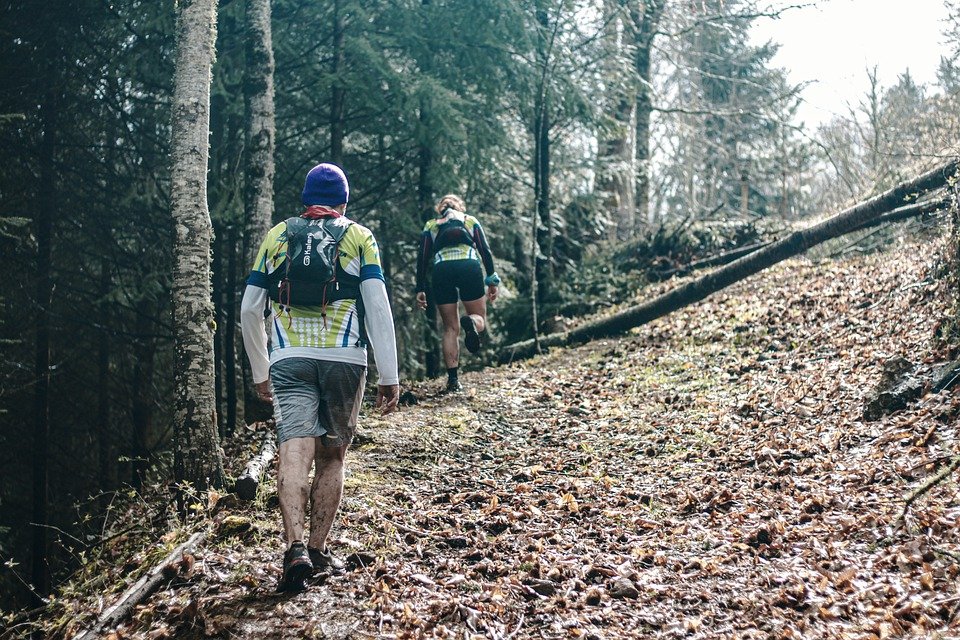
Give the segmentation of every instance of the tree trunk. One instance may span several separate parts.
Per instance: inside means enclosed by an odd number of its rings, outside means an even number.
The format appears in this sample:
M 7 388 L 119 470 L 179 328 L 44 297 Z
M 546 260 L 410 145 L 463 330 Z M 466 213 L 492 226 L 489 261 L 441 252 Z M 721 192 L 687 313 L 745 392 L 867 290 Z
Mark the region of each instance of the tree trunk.
M 654 280 L 664 280 L 676 276 L 682 276 L 694 271 L 727 264 L 746 255 L 753 253 L 771 244 L 774 241 L 767 241 L 736 248 L 708 258 L 694 261 L 685 265 L 659 272 L 652 273 L 651 276 Z
M 650 0 L 639 3 L 643 7 L 638 7 L 636 3 L 632 3 L 635 40 L 635 51 L 634 55 L 636 79 L 639 84 L 636 101 L 636 191 L 635 204 L 637 221 L 650 222 L 650 150 L 652 99 L 651 52 L 666 0 Z
M 134 364 L 132 380 L 132 433 L 130 451 L 131 465 L 131 485 L 139 491 L 145 481 L 149 463 L 148 438 L 152 435 L 154 410 L 153 392 L 156 346 L 156 338 L 152 335 L 154 328 L 155 305 L 149 299 L 143 298 L 137 303 L 136 337 L 134 345 Z
M 35 228 L 37 247 L 36 298 L 36 340 L 33 454 L 32 521 L 32 552 L 31 579 L 36 597 L 45 597 L 50 591 L 50 579 L 47 560 L 48 533 L 48 464 L 50 431 L 49 408 L 50 368 L 50 319 L 52 299 L 52 254 L 54 208 L 57 202 L 55 172 L 55 128 L 57 124 L 56 99 L 51 88 L 47 90 L 40 109 L 41 137 L 39 152 L 39 178 Z M 53 78 L 53 63 L 51 59 L 48 80 Z
M 536 237 L 539 250 L 536 262 L 536 269 L 539 293 L 538 298 L 540 302 L 549 296 L 552 286 L 553 246 L 550 194 L 550 156 L 549 119 L 546 113 L 548 106 L 548 99 L 544 97 L 535 126 L 536 131 L 535 152 L 535 177 L 536 213 L 538 220 Z
M 435 190 L 432 183 L 433 155 L 430 143 L 430 128 L 429 105 L 427 98 L 423 95 L 420 100 L 419 125 L 418 138 L 419 142 L 418 153 L 418 202 L 423 223 L 433 215 L 433 200 L 435 196 Z M 424 364 L 427 377 L 435 377 L 440 375 L 442 362 L 437 328 L 437 309 L 428 281 L 427 290 L 427 307 L 425 311 L 426 322 L 423 335 L 424 341 Z M 429 5 L 428 0 L 423 0 L 423 6 Z
M 343 4 L 342 0 L 334 0 L 332 28 L 333 33 L 332 48 L 332 73 L 334 77 L 331 89 L 330 136 L 331 149 L 330 154 L 331 161 L 341 166 L 343 162 L 343 143 L 345 130 L 344 119 L 344 109 L 345 87 L 339 76 L 343 72 L 344 60 L 344 33 Z
M 245 190 L 244 207 L 245 231 L 243 239 L 243 266 L 248 269 L 254 262 L 260 243 L 271 227 L 273 209 L 275 164 L 274 57 L 272 47 L 271 14 L 271 0 L 247 0 L 245 16 L 246 27 L 245 46 L 246 62 L 244 84 L 245 110 Z M 232 287 L 235 281 L 228 281 Z
M 787 143 L 787 130 L 785 124 L 780 124 L 780 150 L 780 196 L 779 211 L 781 219 L 786 220 L 789 214 L 788 174 L 789 158 Z M 786 114 L 784 114 L 781 119 L 786 123 Z
M 170 196 L 175 230 L 175 256 L 172 295 L 175 348 L 174 370 L 176 391 L 174 424 L 176 440 L 174 462 L 176 481 L 189 483 L 199 490 L 223 485 L 224 475 L 216 423 L 213 357 L 213 310 L 210 301 L 210 256 L 212 229 L 208 208 L 206 186 L 211 69 L 214 53 L 217 7 L 216 0 L 182 0 L 177 5 L 177 40 L 172 117 L 171 155 L 172 161 Z
M 741 170 L 740 179 L 740 211 L 741 217 L 746 218 L 749 213 L 749 195 L 750 191 L 749 184 L 749 174 L 747 168 L 745 167 Z
M 776 242 L 776 239 L 736 248 L 711 257 L 695 261 L 685 265 L 660 272 L 655 272 L 651 275 L 657 280 L 663 280 L 676 276 L 682 276 L 694 271 L 716 266 L 728 264 L 742 257 L 753 253 Z M 949 199 L 944 197 L 939 197 L 900 207 L 871 220 L 856 228 L 850 230 L 850 233 L 890 223 L 903 221 L 919 216 L 933 213 L 947 206 Z
M 378 229 L 376 235 L 380 246 L 382 271 L 386 282 L 386 287 L 388 298 L 391 304 L 394 304 L 395 295 L 393 273 L 393 248 L 392 235 L 390 232 L 390 226 L 384 218 L 379 219 Z
M 610 50 L 609 61 L 605 66 L 605 73 L 610 91 L 609 100 L 614 109 L 614 132 L 602 143 L 596 189 L 604 200 L 605 208 L 615 215 L 617 239 L 628 240 L 636 231 L 635 183 L 636 129 L 636 86 L 632 80 L 632 65 L 627 54 L 627 43 L 634 40 L 632 21 L 624 11 L 623 0 L 604 0 L 606 31 L 605 36 Z
M 265 438 L 259 454 L 248 462 L 243 473 L 236 481 L 234 489 L 240 499 L 250 501 L 255 499 L 263 474 L 271 464 L 275 455 L 277 446 L 275 435 L 271 432 Z
M 224 301 L 223 284 L 224 280 L 223 253 L 227 248 L 227 243 L 224 238 L 225 230 L 222 225 L 215 225 L 212 256 L 212 298 L 214 313 L 215 330 L 214 335 L 214 384 L 215 408 L 218 415 L 225 415 L 225 402 L 223 373 L 224 375 L 224 350 L 226 327 L 224 308 Z M 224 428 L 226 423 L 221 421 L 219 425 L 219 435 L 222 440 L 226 435 Z
M 956 183 L 951 186 L 950 193 L 952 200 L 949 211 L 952 224 L 949 246 L 951 250 L 947 252 L 947 268 L 953 284 L 952 289 L 953 296 L 952 313 L 953 318 L 944 329 L 944 342 L 951 341 L 955 344 L 960 340 L 960 183 Z
M 534 181 L 536 220 L 536 234 L 537 250 L 534 255 L 536 286 L 537 290 L 535 304 L 547 300 L 552 292 L 553 258 L 553 240 L 551 215 L 550 164 L 550 104 L 547 71 L 549 66 L 551 45 L 546 42 L 546 35 L 550 27 L 548 11 L 542 6 L 537 9 L 537 18 L 540 28 L 540 61 L 543 65 L 543 74 L 535 105 L 534 128 Z
M 97 427 L 99 474 L 99 487 L 103 492 L 113 488 L 112 475 L 113 460 L 110 427 L 110 406 L 109 393 L 110 371 L 110 343 L 109 326 L 111 306 L 108 301 L 112 283 L 109 259 L 105 255 L 101 260 L 101 265 L 98 312 L 99 316 L 98 349 L 98 373 L 97 392 L 98 396 Z
M 611 316 L 585 324 L 570 331 L 540 338 L 540 347 L 565 346 L 579 344 L 595 339 L 621 334 L 705 298 L 711 294 L 825 241 L 864 227 L 875 219 L 893 210 L 906 199 L 927 191 L 943 187 L 957 172 L 959 162 L 953 160 L 854 206 L 812 227 L 792 233 L 783 239 L 717 270 L 646 302 L 626 309 Z M 500 359 L 504 362 L 535 355 L 537 345 L 531 339 L 504 348 Z
M 237 294 L 240 280 L 237 263 L 238 229 L 237 225 L 230 225 L 228 233 L 227 281 L 229 285 L 226 292 L 226 302 L 227 316 L 225 320 L 224 347 L 224 358 L 226 389 L 226 419 L 223 431 L 229 435 L 233 435 L 243 408 L 243 399 L 238 392 L 238 387 L 242 390 L 242 378 L 238 370 L 236 354 L 242 349 L 242 342 L 236 330 L 238 322 L 238 298 Z

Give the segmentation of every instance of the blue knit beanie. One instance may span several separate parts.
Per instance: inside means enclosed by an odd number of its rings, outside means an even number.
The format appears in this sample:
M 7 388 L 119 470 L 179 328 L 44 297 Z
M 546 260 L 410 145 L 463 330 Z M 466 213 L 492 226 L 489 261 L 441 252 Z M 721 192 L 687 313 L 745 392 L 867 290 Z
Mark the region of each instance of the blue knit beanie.
M 313 168 L 307 175 L 302 193 L 302 202 L 304 206 L 319 205 L 335 206 L 349 202 L 349 188 L 346 176 L 341 168 L 331 163 L 321 163 Z

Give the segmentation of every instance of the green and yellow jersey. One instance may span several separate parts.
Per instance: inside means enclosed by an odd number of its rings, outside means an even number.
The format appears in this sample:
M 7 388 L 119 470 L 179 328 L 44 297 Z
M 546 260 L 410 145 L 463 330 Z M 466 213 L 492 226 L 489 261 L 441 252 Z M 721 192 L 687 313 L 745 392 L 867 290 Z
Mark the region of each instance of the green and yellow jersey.
M 344 299 L 331 302 L 324 306 L 286 306 L 272 300 L 272 352 L 286 350 L 283 355 L 301 355 L 300 349 L 361 349 L 362 353 L 342 352 L 338 358 L 332 353 L 327 354 L 332 359 L 366 363 L 365 348 L 361 340 L 361 320 L 358 316 L 356 299 Z M 339 216 L 339 224 L 350 224 L 339 244 L 339 264 L 345 273 L 359 278 L 361 282 L 372 279 L 384 280 L 379 249 L 372 232 L 363 226 Z M 271 229 L 262 243 L 247 281 L 248 285 L 265 289 L 269 287 L 267 276 L 283 266 L 287 255 L 287 222 L 282 222 Z M 275 360 L 275 354 L 271 352 L 271 360 Z
M 465 213 L 449 209 L 443 217 L 429 219 L 422 230 L 418 254 L 416 280 L 416 291 L 424 291 L 427 266 L 445 261 L 460 260 L 474 260 L 482 262 L 488 276 L 495 272 L 492 254 L 481 225 L 475 217 Z M 441 226 L 453 219 L 460 222 L 473 244 L 464 242 L 435 248 Z

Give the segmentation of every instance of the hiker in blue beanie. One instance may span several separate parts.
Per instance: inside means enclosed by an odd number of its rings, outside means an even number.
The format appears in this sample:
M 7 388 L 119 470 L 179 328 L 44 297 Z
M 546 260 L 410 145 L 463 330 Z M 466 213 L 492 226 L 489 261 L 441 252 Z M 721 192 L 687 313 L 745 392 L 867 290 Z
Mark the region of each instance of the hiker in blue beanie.
M 369 229 L 345 217 L 350 187 L 340 167 L 326 163 L 315 166 L 307 175 L 302 194 L 303 212 L 273 227 L 263 241 L 249 277 L 241 305 L 242 332 L 258 397 L 274 404 L 279 451 L 278 492 L 287 549 L 278 591 L 304 590 L 306 578 L 315 570 L 342 574 L 345 565 L 326 545 L 342 495 L 345 453 L 354 436 L 365 385 L 368 343 L 372 345 L 379 375 L 377 405 L 384 414 L 395 410 L 400 393 L 394 327 L 376 240 Z M 265 308 L 273 337 L 268 355 L 264 318 Z M 304 534 L 308 502 L 310 509 L 309 539 Z M 309 472 L 315 466 L 315 475 L 311 486 Z
M 497 298 L 500 279 L 495 270 L 492 254 L 479 221 L 473 216 L 466 213 L 465 202 L 458 196 L 449 194 L 440 199 L 435 208 L 437 216 L 427 221 L 421 235 L 417 261 L 416 282 L 416 299 L 420 309 L 427 309 L 427 297 L 425 281 L 427 268 L 432 264 L 432 295 L 443 322 L 442 348 L 448 375 L 447 392 L 456 392 L 463 389 L 458 377 L 459 349 L 459 337 L 462 328 L 466 348 L 473 354 L 480 350 L 480 334 L 486 330 L 486 301 L 494 302 Z M 465 314 L 459 317 L 458 301 L 463 303 Z M 486 279 L 481 271 L 481 260 L 486 271 Z

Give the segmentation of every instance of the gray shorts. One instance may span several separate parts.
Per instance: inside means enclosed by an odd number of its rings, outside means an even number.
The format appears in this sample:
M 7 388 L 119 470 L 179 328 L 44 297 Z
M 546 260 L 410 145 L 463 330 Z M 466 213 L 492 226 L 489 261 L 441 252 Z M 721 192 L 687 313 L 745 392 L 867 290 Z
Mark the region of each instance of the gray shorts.
M 274 400 L 274 413 L 279 443 L 295 438 L 308 437 L 320 438 L 324 447 L 338 447 L 350 444 L 355 433 L 357 420 L 364 392 L 366 368 L 356 364 L 299 357 L 291 357 L 276 362 L 270 366 L 270 376 Z

